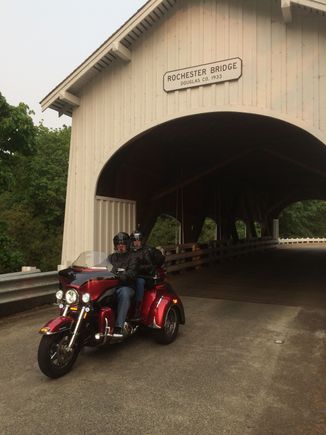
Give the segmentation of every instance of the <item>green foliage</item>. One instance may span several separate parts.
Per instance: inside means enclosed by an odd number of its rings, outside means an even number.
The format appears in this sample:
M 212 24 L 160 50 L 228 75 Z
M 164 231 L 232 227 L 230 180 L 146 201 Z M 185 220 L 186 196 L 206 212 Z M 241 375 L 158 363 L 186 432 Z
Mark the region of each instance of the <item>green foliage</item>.
M 241 239 L 245 239 L 246 237 L 246 227 L 245 223 L 241 220 L 237 220 L 235 224 L 237 233 L 240 240 Z
M 261 224 L 258 222 L 254 222 L 254 224 L 256 232 L 257 237 L 260 238 L 261 236 Z
M 216 234 L 217 226 L 214 220 L 208 217 L 206 217 L 199 237 L 198 240 L 199 243 L 204 243 L 208 242 L 212 240 L 216 240 Z
M 174 218 L 170 216 L 166 215 L 162 215 L 158 217 L 149 237 L 148 242 L 149 246 L 164 246 L 179 243 L 180 223 Z M 204 243 L 216 239 L 216 223 L 210 218 L 206 218 L 203 225 L 201 233 L 199 237 L 198 242 Z
M 7 233 L 7 226 L 4 221 L 0 221 L 0 271 L 5 271 L 9 272 L 11 271 L 20 269 L 23 259 L 22 253 L 19 250 L 15 244 L 14 240 L 9 237 Z
M 15 202 L 11 208 L 2 212 L 2 218 L 6 220 L 7 224 L 7 229 L 6 236 L 13 242 L 12 244 L 15 248 L 15 252 L 19 254 L 19 258 L 20 262 L 16 264 L 15 268 L 3 270 L 3 264 L 0 265 L 0 269 L 1 273 L 21 270 L 22 265 L 36 266 L 43 271 L 50 270 L 55 270 L 60 261 L 62 238 L 62 226 L 48 226 L 42 222 L 42 216 L 37 216 L 33 215 L 32 210 L 27 203 L 17 203 Z
M 35 148 L 35 136 L 36 132 L 31 115 L 33 112 L 29 110 L 28 106 L 21 102 L 17 107 L 9 105 L 1 93 L 0 94 L 0 188 L 5 189 L 13 181 L 12 172 L 12 167 L 18 155 L 29 155 L 33 153 Z
M 0 232 L 1 250 L 0 273 L 12 272 L 20 269 L 22 265 L 36 266 L 42 270 L 54 270 L 60 262 L 63 227 L 70 134 L 70 128 L 65 128 L 53 130 L 40 125 L 33 127 L 33 148 L 27 135 L 25 138 L 25 145 L 21 147 L 24 152 L 14 152 L 10 166 L 7 166 L 7 180 L 10 180 L 0 194 Z
M 33 215 L 38 216 L 42 222 L 48 229 L 52 226 L 62 226 L 63 222 L 63 213 L 65 201 L 67 174 L 70 136 L 70 128 L 64 127 L 58 130 L 50 130 L 41 125 L 38 128 L 36 139 L 37 150 L 33 158 L 25 162 L 28 169 L 27 173 L 25 172 L 21 181 L 24 184 L 28 183 L 28 190 L 23 192 L 25 199 L 32 208 Z
M 151 232 L 147 243 L 151 246 L 164 246 L 178 243 L 179 240 L 180 224 L 176 219 L 167 215 L 163 215 L 158 217 L 156 222 Z
M 326 237 L 326 201 L 312 200 L 307 201 L 298 202 L 291 205 L 282 211 L 279 217 L 279 225 L 280 237 Z

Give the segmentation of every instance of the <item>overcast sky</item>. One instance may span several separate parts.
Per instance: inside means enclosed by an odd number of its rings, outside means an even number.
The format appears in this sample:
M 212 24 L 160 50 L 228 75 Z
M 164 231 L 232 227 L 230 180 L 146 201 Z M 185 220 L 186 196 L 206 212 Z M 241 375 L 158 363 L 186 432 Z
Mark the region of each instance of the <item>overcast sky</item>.
M 58 84 L 92 53 L 148 0 L 0 0 L 0 91 L 4 96 L 9 104 L 16 105 L 21 101 L 26 103 L 35 112 L 34 121 L 37 125 L 42 118 L 47 127 L 55 128 L 60 127 L 64 124 L 70 125 L 70 118 L 65 116 L 58 118 L 58 113 L 50 109 L 42 113 L 39 102 Z

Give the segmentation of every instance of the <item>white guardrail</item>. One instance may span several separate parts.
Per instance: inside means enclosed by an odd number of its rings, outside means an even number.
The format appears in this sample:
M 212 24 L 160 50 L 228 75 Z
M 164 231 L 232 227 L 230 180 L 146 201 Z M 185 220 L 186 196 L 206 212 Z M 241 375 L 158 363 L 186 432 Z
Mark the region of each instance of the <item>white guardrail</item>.
M 326 238 L 279 238 L 279 243 L 282 244 L 311 244 L 326 243 Z
M 233 257 L 239 256 L 274 247 L 278 244 L 277 240 L 268 239 L 264 239 L 241 240 L 235 244 L 231 241 L 214 241 L 204 244 L 196 243 L 192 243 L 173 245 L 163 247 L 166 255 L 166 269 L 168 273 L 189 269 L 212 263 Z M 0 275 L 0 316 L 3 316 L 45 304 L 55 302 L 55 293 L 58 288 L 58 280 L 57 271 L 49 272 L 20 272 Z

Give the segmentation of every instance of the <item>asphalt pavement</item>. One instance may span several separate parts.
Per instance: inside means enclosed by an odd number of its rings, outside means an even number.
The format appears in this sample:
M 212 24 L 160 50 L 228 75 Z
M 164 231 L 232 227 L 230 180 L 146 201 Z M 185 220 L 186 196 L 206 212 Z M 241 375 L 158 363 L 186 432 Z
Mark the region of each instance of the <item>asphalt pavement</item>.
M 0 319 L 0 434 L 8 435 L 31 434 L 38 435 L 64 434 L 161 435 L 224 434 L 326 434 L 326 299 L 323 283 L 325 272 L 321 266 L 326 258 L 326 251 L 319 248 L 319 252 L 279 250 L 171 277 L 171 281 L 181 294 L 185 306 L 186 325 L 180 327 L 180 334 L 175 342 L 167 346 L 156 344 L 150 335 L 136 335 L 125 342 L 98 349 L 86 349 L 81 352 L 72 372 L 57 380 L 48 379 L 40 371 L 37 364 L 37 350 L 40 337 L 37 332 L 41 325 L 56 314 L 56 308 L 51 306 Z

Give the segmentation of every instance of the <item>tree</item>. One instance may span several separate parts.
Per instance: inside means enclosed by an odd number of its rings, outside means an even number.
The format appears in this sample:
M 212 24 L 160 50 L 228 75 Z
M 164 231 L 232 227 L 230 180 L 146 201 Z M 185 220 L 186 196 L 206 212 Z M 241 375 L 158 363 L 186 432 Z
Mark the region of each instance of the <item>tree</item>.
M 237 233 L 240 240 L 246 238 L 246 227 L 245 222 L 241 220 L 237 220 L 235 223 Z
M 148 244 L 151 246 L 164 246 L 178 243 L 179 241 L 180 224 L 174 217 L 167 215 L 160 215 L 157 219 L 148 239 Z
M 298 202 L 291 205 L 282 211 L 279 217 L 280 237 L 326 237 L 326 201 L 314 200 L 310 200 L 308 201 Z
M 28 186 L 28 188 L 20 189 L 22 196 L 29 205 L 34 216 L 38 216 L 41 222 L 48 228 L 63 225 L 67 177 L 69 148 L 71 129 L 65 126 L 61 129 L 49 129 L 41 125 L 37 128 L 36 143 L 36 152 L 32 159 L 21 159 L 25 169 L 20 172 L 22 178 L 17 180 L 23 186 Z
M 36 129 L 30 116 L 33 112 L 29 110 L 28 106 L 21 102 L 17 107 L 9 105 L 3 95 L 0 92 L 0 188 L 4 190 L 13 179 L 12 168 L 12 164 L 15 160 L 17 155 L 28 155 L 32 154 L 35 148 L 35 141 Z
M 9 265 L 0 264 L 0 273 L 9 272 L 15 270 L 19 270 L 22 265 L 36 266 L 42 270 L 54 270 L 60 261 L 63 227 L 69 147 L 70 139 L 70 128 L 65 127 L 57 130 L 49 129 L 39 124 L 35 134 L 34 153 L 30 155 L 17 154 L 12 164 L 12 168 L 14 176 L 4 192 L 0 196 L 0 220 L 6 224 L 3 228 L 3 237 L 5 237 L 8 256 L 14 247 L 18 261 L 10 263 L 12 268 L 14 263 L 18 265 L 8 271 Z
M 217 234 L 216 235 L 217 230 L 217 226 L 214 220 L 208 217 L 206 217 L 204 221 L 202 229 L 199 237 L 198 240 L 199 243 L 206 243 L 212 240 L 216 240 Z
M 13 240 L 8 236 L 6 231 L 7 229 L 6 222 L 0 220 L 0 273 L 9 272 L 14 270 L 18 270 L 21 266 L 23 258 L 22 259 L 22 254 L 17 248 Z

